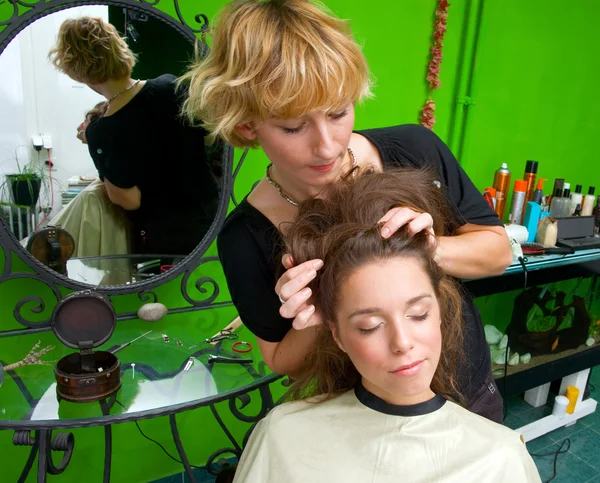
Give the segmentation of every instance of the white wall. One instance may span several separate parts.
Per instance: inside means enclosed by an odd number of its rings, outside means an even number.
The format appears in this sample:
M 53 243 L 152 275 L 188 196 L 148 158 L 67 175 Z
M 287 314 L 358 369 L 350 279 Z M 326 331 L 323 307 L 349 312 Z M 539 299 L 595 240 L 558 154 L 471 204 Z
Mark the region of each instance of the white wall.
M 108 20 L 108 6 L 90 6 L 68 9 L 52 14 L 38 20 L 21 32 L 7 47 L 0 57 L 0 136 L 0 174 L 7 174 L 15 171 L 15 163 L 10 158 L 19 145 L 19 162 L 43 163 L 48 158 L 45 149 L 39 154 L 31 148 L 31 138 L 34 134 L 47 133 L 52 136 L 51 158 L 55 168 L 52 173 L 54 180 L 54 208 L 49 218 L 59 212 L 61 205 L 59 187 L 65 185 L 68 178 L 75 175 L 98 175 L 86 147 L 76 137 L 76 130 L 87 111 L 103 98 L 84 85 L 71 80 L 67 76 L 56 71 L 47 58 L 48 51 L 55 43 L 59 27 L 65 19 L 83 16 L 96 16 Z M 43 192 L 40 201 L 41 205 L 49 206 L 51 197 L 48 192 Z

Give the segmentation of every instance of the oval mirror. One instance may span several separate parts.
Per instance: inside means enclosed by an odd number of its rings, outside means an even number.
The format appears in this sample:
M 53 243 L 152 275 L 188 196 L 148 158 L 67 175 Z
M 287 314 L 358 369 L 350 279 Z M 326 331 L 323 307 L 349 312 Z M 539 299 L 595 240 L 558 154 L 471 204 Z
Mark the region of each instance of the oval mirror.
M 176 89 L 176 81 L 196 55 L 203 55 L 208 47 L 193 34 L 209 28 L 205 15 L 196 15 L 197 29 L 179 22 L 149 5 L 119 0 L 107 5 L 63 1 L 50 12 L 30 12 L 30 20 L 0 33 L 0 101 L 4 108 L 0 121 L 0 240 L 8 261 L 10 248 L 29 265 L 64 286 L 75 289 L 98 287 L 100 291 L 111 293 L 138 292 L 171 279 L 198 262 L 214 238 L 226 214 L 233 149 L 221 142 L 209 143 L 202 128 L 188 124 L 179 114 L 186 89 Z M 132 53 L 112 47 L 110 59 L 132 64 L 131 74 L 101 78 L 94 72 L 94 51 L 80 39 L 81 18 L 88 18 L 101 35 L 115 31 Z M 57 42 L 61 25 L 69 25 L 73 34 L 68 45 Z

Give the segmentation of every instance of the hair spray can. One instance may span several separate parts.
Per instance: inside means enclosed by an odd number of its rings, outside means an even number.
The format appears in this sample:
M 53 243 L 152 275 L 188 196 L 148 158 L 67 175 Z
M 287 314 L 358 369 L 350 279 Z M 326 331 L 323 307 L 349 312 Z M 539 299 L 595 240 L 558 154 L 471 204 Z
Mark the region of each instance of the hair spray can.
M 495 210 L 501 220 L 504 221 L 505 214 L 506 200 L 508 196 L 508 191 L 510 186 L 511 174 L 506 163 L 502 163 L 501 167 L 495 172 L 493 186 L 496 190 L 497 203 L 496 204 Z M 498 194 L 501 193 L 501 196 Z
M 527 183 L 527 187 L 525 203 L 526 203 L 532 200 L 536 184 L 536 176 L 538 168 L 538 162 L 529 160 L 526 162 L 526 166 L 524 175 L 524 179 Z
M 522 223 L 523 213 L 523 209 L 527 186 L 527 182 L 524 180 L 515 180 L 511 207 L 509 217 L 509 223 L 520 224 Z

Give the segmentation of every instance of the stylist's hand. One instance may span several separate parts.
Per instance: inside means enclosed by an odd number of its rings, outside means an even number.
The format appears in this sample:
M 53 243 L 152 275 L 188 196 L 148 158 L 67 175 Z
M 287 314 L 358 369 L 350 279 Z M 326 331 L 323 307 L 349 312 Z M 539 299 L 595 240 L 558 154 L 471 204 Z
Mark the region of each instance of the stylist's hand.
M 305 262 L 295 267 L 291 256 L 287 254 L 282 257 L 282 263 L 287 270 L 279 279 L 274 290 L 282 302 L 280 310 L 280 315 L 285 318 L 293 319 L 293 325 L 294 329 L 299 330 L 309 327 L 321 324 L 322 320 L 321 316 L 310 301 L 312 294 L 311 289 L 307 286 L 316 276 L 317 272 L 323 265 L 322 260 L 316 259 Z
M 396 207 L 388 211 L 378 222 L 383 224 L 381 231 L 382 238 L 388 238 L 400 228 L 408 224 L 408 233 L 412 236 L 422 231 L 427 231 L 430 236 L 430 243 L 436 244 L 435 234 L 433 228 L 433 220 L 430 214 L 418 212 L 406 207 Z

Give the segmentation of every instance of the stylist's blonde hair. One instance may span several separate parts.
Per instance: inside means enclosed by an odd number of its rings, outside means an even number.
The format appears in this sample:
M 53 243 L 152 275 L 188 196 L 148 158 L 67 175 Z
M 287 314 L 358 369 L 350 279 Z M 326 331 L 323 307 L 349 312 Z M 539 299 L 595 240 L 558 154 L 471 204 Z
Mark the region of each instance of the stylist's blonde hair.
M 213 136 L 219 136 L 236 147 L 256 147 L 256 141 L 247 139 L 237 133 L 235 128 L 238 124 L 259 122 L 273 116 L 281 118 L 296 118 L 315 111 L 334 112 L 348 104 L 362 100 L 370 95 L 370 84 L 368 67 L 362 51 L 354 40 L 348 23 L 332 15 L 324 6 L 308 0 L 236 0 L 226 6 L 221 13 L 214 31 L 212 49 L 205 59 L 195 64 L 189 72 L 182 77 L 181 82 L 189 82 L 189 97 L 184 106 L 185 112 L 190 119 L 200 119 Z
M 76 81 L 91 85 L 103 83 L 111 79 L 121 79 L 130 76 L 136 61 L 136 57 L 114 26 L 100 18 L 92 17 L 81 17 L 74 19 L 67 19 L 61 24 L 56 45 L 49 52 L 48 56 L 52 63 L 57 69 Z

